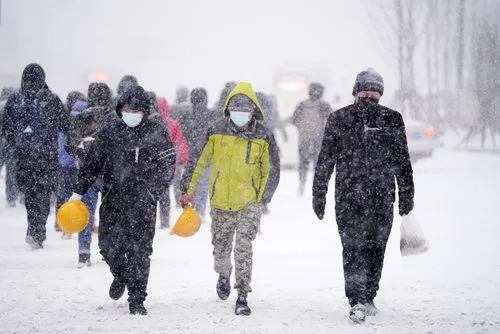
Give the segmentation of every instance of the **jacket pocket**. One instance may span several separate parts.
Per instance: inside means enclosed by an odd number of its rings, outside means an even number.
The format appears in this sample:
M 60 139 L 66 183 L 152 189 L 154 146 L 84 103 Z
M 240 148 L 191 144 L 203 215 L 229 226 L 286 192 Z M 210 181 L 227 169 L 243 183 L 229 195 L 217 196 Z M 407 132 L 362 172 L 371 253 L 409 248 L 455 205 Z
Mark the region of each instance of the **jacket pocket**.
M 210 198 L 211 201 L 213 197 L 214 197 L 216 188 L 216 185 L 219 177 L 220 171 L 218 171 L 216 176 L 212 185 L 212 190 L 211 188 L 212 192 Z
M 245 160 L 246 164 L 256 164 L 261 151 L 261 145 L 258 143 L 250 141 L 248 141 L 247 144 L 246 154 L 246 158 Z

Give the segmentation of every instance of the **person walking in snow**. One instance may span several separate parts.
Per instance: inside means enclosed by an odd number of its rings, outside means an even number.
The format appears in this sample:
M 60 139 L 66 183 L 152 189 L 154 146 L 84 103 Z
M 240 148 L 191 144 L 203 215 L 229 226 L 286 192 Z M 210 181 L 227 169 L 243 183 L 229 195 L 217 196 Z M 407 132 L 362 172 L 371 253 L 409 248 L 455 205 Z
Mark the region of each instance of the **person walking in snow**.
M 316 167 L 313 184 L 313 209 L 319 219 L 323 220 L 329 181 L 335 166 L 336 171 L 335 190 L 335 205 L 336 219 L 343 248 L 343 257 L 345 284 L 345 292 L 351 307 L 349 315 L 354 322 L 363 322 L 366 315 L 374 315 L 378 312 L 373 302 L 379 288 L 386 245 L 391 230 L 393 218 L 393 204 L 395 200 L 395 179 L 398 185 L 399 211 L 400 216 L 409 214 L 413 209 L 414 186 L 412 169 L 408 149 L 404 123 L 400 113 L 379 104 L 379 100 L 385 90 L 382 77 L 371 68 L 358 74 L 353 89 L 355 103 L 340 109 L 329 116 L 324 133 L 324 137 Z
M 9 96 L 15 92 L 14 88 L 8 87 L 3 87 L 0 93 L 0 171 L 4 165 L 5 167 L 5 192 L 8 207 L 15 207 L 19 194 L 17 187 L 16 178 L 15 179 L 16 162 L 14 149 L 8 145 L 3 129 L 1 129 L 3 122 L 5 106 Z
M 209 166 L 209 186 L 212 224 L 211 228 L 215 270 L 219 275 L 216 288 L 219 299 L 226 300 L 230 293 L 230 278 L 232 270 L 231 259 L 233 240 L 235 238 L 234 254 L 236 283 L 235 288 L 239 291 L 234 314 L 248 316 L 251 312 L 247 302 L 247 294 L 252 291 L 250 286 L 252 273 L 252 242 L 257 234 L 264 205 L 270 202 L 279 182 L 280 166 L 278 150 L 272 133 L 260 122 L 264 120 L 264 114 L 250 83 L 240 83 L 232 91 L 226 99 L 223 118 L 213 125 L 208 131 L 201 154 L 198 159 L 192 160 L 183 180 L 185 192 L 180 201 L 183 207 L 194 201 L 193 196 L 198 181 L 206 167 Z
M 11 95 L 6 103 L 3 122 L 3 129 L 9 146 L 14 148 L 17 163 L 16 176 L 18 187 L 25 197 L 28 225 L 26 236 L 26 242 L 34 249 L 43 248 L 43 243 L 46 238 L 46 225 L 50 209 L 50 203 L 51 193 L 55 190 L 58 168 L 58 134 L 60 130 L 67 134 L 70 126 L 69 113 L 57 95 L 52 93 L 45 82 L 45 72 L 40 65 L 33 63 L 26 66 L 23 72 L 21 82 L 21 90 Z
M 134 87 L 138 86 L 138 82 L 137 78 L 133 75 L 127 74 L 122 77 L 119 82 L 117 86 L 116 92 L 116 96 L 113 99 L 113 103 L 112 108 L 115 109 L 121 96 L 128 90 Z
M 330 105 L 322 99 L 324 88 L 321 84 L 314 82 L 309 85 L 309 99 L 299 103 L 294 112 L 291 119 L 291 123 L 296 127 L 299 135 L 298 141 L 299 163 L 299 194 L 303 195 L 308 169 L 310 164 L 315 165 L 319 152 L 326 121 L 332 110 Z
M 181 125 L 185 123 L 184 118 L 188 112 L 190 108 L 190 104 L 188 100 L 189 98 L 189 89 L 184 86 L 180 86 L 176 89 L 175 96 L 175 103 L 171 107 L 170 113 L 172 118 L 180 123 Z
M 195 88 L 191 91 L 190 98 L 190 107 L 186 110 L 182 119 L 181 126 L 185 135 L 186 139 L 192 159 L 196 160 L 202 152 L 205 142 L 207 130 L 215 123 L 222 118 L 222 114 L 217 114 L 215 111 L 208 108 L 208 98 L 207 91 L 203 88 Z M 207 167 L 198 180 L 197 185 L 194 191 L 194 207 L 203 220 L 205 216 L 209 189 L 208 190 L 209 174 Z
M 83 165 L 90 148 L 98 133 L 110 123 L 114 121 L 118 120 L 116 113 L 112 111 L 112 95 L 111 90 L 107 84 L 94 82 L 90 84 L 88 88 L 88 106 L 80 113 L 76 113 L 73 119 L 73 124 L 69 139 L 66 146 L 71 153 L 76 159 L 78 169 Z M 103 181 L 101 175 L 83 196 L 82 201 L 88 206 L 90 213 L 90 217 L 89 222 L 85 229 L 78 234 L 78 264 L 79 268 L 91 265 L 91 250 L 92 232 L 95 222 L 95 214 L 97 207 L 98 195 L 101 191 L 103 186 Z M 71 192 L 77 180 L 76 176 L 71 188 Z
M 74 104 L 78 101 L 88 102 L 87 101 L 87 97 L 81 92 L 76 90 L 74 91 L 69 92 L 66 98 L 66 102 L 65 105 L 68 111 L 71 111 L 73 108 Z
M 73 188 L 77 180 L 78 170 L 76 161 L 74 156 L 70 155 L 67 151 L 65 147 L 68 140 L 67 136 L 60 132 L 58 139 L 58 148 L 59 168 L 55 196 L 56 194 L 56 212 L 63 203 L 65 203 L 72 194 Z M 71 118 L 75 117 L 77 114 L 82 112 L 87 106 L 87 102 L 78 100 L 71 103 L 71 110 L 70 114 Z M 62 239 L 70 239 L 72 235 L 62 232 Z M 57 223 L 56 218 L 54 224 L 56 232 L 60 232 L 62 231 Z
M 80 168 L 78 180 L 72 199 L 78 199 L 90 189 L 100 175 L 103 175 L 103 194 L 100 207 L 99 244 L 102 256 L 109 266 L 114 278 L 109 290 L 110 297 L 115 300 L 119 299 L 128 288 L 129 313 L 146 315 L 147 311 L 144 304 L 147 294 L 147 288 L 155 227 L 158 201 L 168 188 L 174 173 L 176 155 L 165 125 L 148 118 L 150 111 L 150 97 L 140 85 L 128 90 L 120 97 L 116 109 L 119 118 L 106 124 L 101 131 L 97 133 Z
M 177 156 L 176 168 L 173 181 L 172 181 L 176 203 L 179 203 L 181 194 L 182 196 L 180 185 L 182 172 L 189 163 L 189 149 L 185 138 L 178 122 L 170 117 L 169 105 L 164 97 L 159 97 L 157 100 L 157 106 L 163 121 L 167 128 L 171 140 L 174 146 Z M 170 191 L 168 188 L 167 191 L 160 200 L 160 228 L 166 228 L 170 227 L 170 209 L 171 205 L 170 200 Z

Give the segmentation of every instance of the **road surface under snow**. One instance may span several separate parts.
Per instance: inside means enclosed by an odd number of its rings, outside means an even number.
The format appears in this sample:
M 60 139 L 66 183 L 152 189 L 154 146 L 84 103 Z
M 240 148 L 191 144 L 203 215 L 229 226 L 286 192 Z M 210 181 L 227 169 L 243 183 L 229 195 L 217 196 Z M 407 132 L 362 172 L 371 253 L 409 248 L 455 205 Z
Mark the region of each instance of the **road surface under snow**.
M 498 258 L 500 229 L 500 155 L 464 152 L 441 149 L 430 159 L 415 164 L 416 200 L 415 213 L 429 240 L 431 248 L 427 254 L 402 258 L 399 253 L 399 236 L 400 218 L 396 218 L 387 251 L 381 286 L 376 302 L 382 313 L 376 317 L 369 317 L 364 325 L 354 325 L 347 319 L 348 307 L 344 296 L 341 248 L 334 220 L 333 193 L 328 198 L 326 221 L 319 222 L 312 213 L 310 193 L 302 197 L 297 196 L 297 176 L 295 172 L 285 171 L 268 215 L 262 220 L 263 234 L 255 241 L 253 292 L 248 299 L 254 313 L 249 317 L 238 317 L 233 314 L 235 293 L 226 301 L 218 301 L 215 291 L 216 275 L 213 271 L 208 221 L 194 238 L 186 239 L 169 236 L 168 231 L 157 229 L 146 306 L 150 312 L 147 317 L 129 315 L 125 296 L 117 302 L 108 299 L 108 289 L 112 278 L 105 263 L 100 260 L 95 234 L 92 249 L 93 267 L 77 269 L 77 239 L 63 240 L 52 229 L 54 215 L 50 217 L 47 241 L 43 250 L 33 251 L 23 242 L 26 228 L 24 207 L 5 208 L 3 181 L 0 191 L 0 333 L 108 333 L 112 332 L 147 333 L 443 333 L 500 333 L 500 262 Z M 176 208 L 173 217 L 181 212 Z

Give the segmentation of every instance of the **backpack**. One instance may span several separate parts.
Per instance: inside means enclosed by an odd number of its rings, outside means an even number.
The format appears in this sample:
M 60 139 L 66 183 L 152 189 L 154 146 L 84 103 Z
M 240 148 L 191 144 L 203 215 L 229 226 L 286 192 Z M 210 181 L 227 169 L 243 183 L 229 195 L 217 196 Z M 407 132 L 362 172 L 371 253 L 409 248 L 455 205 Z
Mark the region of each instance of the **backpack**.
M 47 100 L 37 98 L 33 100 L 30 100 L 21 95 L 18 100 L 20 105 L 17 109 L 17 122 L 15 132 L 15 144 L 16 148 L 26 150 L 37 151 L 41 152 L 51 144 L 51 139 L 50 126 L 46 111 L 45 105 L 47 104 Z

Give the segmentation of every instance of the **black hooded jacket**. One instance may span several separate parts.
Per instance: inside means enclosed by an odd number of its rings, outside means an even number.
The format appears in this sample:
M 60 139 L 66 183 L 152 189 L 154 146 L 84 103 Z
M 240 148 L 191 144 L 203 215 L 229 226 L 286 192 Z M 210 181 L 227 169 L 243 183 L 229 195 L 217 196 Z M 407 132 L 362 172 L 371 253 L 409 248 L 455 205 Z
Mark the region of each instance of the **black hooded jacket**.
M 66 145 L 66 149 L 68 153 L 77 158 L 79 165 L 85 157 L 86 152 L 91 142 L 97 133 L 105 127 L 111 121 L 118 119 L 117 115 L 111 110 L 112 98 L 110 88 L 104 83 L 90 83 L 88 90 L 88 107 L 82 113 L 78 114 L 72 118 L 72 124 L 69 139 Z
M 11 95 L 7 101 L 5 106 L 3 124 L 3 128 L 8 144 L 18 150 L 35 153 L 42 159 L 47 159 L 51 161 L 57 158 L 58 138 L 58 132 L 62 131 L 67 134 L 70 127 L 69 113 L 64 106 L 58 96 L 51 92 L 45 82 L 45 74 L 41 66 L 37 64 L 29 64 L 23 71 L 21 86 L 21 90 Z
M 362 101 L 338 110 L 329 116 L 326 126 L 320 153 L 318 159 L 313 184 L 313 197 L 326 197 L 329 181 L 335 166 L 336 172 L 335 193 L 337 214 L 348 210 L 356 204 L 371 209 L 375 207 L 390 207 L 395 199 L 395 179 L 398 183 L 400 212 L 409 212 L 413 207 L 414 188 L 412 167 L 410 161 L 404 124 L 401 114 L 372 101 Z
M 106 124 L 96 135 L 81 166 L 78 182 L 75 193 L 84 194 L 102 173 L 104 178 L 103 201 L 109 200 L 113 209 L 118 212 L 130 209 L 134 210 L 136 203 L 140 200 L 148 200 L 154 203 L 163 195 L 168 188 L 174 173 L 176 157 L 175 151 L 165 126 L 161 123 L 155 121 L 148 118 L 150 109 L 150 97 L 141 86 L 137 86 L 124 93 L 118 102 L 117 111 L 120 118 L 122 117 L 122 109 L 127 106 L 144 113 L 144 117 L 137 127 L 130 127 L 121 119 L 117 119 Z

